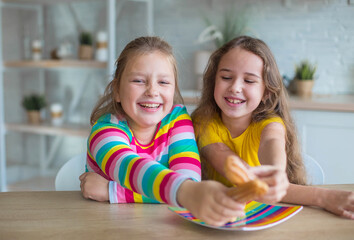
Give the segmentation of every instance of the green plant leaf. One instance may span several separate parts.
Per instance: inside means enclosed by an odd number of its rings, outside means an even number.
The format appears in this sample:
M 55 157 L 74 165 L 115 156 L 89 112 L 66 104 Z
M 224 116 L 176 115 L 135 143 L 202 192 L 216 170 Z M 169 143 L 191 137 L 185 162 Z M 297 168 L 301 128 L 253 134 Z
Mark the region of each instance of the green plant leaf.
M 304 60 L 299 63 L 301 64 L 295 65 L 295 78 L 299 80 L 313 80 L 315 72 L 316 72 L 317 66 L 312 64 L 307 60 Z
M 242 9 L 238 10 L 234 7 L 226 10 L 225 10 L 223 14 L 223 18 L 220 24 L 216 24 L 208 18 L 204 16 L 204 22 L 205 20 L 207 26 L 215 25 L 221 33 L 223 37 L 223 39 L 215 39 L 215 44 L 217 48 L 221 47 L 223 45 L 236 37 L 243 35 L 245 32 L 247 23 L 245 17 L 246 9 Z
M 79 39 L 81 45 L 92 45 L 93 43 L 92 36 L 90 32 L 84 32 L 86 31 L 82 32 L 81 33 Z
M 32 95 L 25 96 L 22 101 L 22 105 L 27 111 L 31 111 L 35 110 L 39 111 L 40 110 L 46 106 L 46 102 L 45 97 L 44 95 L 36 94 L 30 94 Z

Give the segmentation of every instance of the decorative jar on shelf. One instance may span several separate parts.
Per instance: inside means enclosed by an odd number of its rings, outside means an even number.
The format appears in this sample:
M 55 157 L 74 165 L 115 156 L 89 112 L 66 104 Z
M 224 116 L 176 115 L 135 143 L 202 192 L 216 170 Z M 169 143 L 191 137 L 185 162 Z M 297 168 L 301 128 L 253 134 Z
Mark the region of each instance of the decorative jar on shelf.
M 40 40 L 34 40 L 32 43 L 32 60 L 37 61 L 41 60 L 42 58 L 42 44 Z
M 108 56 L 107 41 L 107 36 L 106 32 L 100 31 L 97 35 L 97 45 L 95 55 L 95 59 L 96 61 L 105 62 L 108 60 Z
M 63 108 L 61 104 L 59 103 L 53 103 L 52 105 L 51 103 L 50 109 L 51 117 L 51 121 L 54 126 L 58 126 L 62 125 L 63 121 Z
M 210 57 L 212 53 L 211 51 L 199 50 L 201 51 L 197 51 L 194 56 L 194 71 L 197 76 L 197 90 L 202 90 L 203 86 L 203 74 L 208 63 Z

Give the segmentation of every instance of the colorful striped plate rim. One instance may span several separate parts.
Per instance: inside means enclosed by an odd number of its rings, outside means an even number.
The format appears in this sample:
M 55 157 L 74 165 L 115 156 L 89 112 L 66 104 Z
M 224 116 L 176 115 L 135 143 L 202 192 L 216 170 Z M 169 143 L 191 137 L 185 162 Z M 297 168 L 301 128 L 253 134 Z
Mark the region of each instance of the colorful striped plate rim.
M 279 206 L 266 204 L 254 201 L 252 201 L 246 204 L 245 213 L 246 213 L 245 217 L 237 218 L 236 221 L 230 222 L 222 226 L 218 227 L 210 225 L 205 223 L 199 219 L 195 218 L 187 209 L 175 207 L 168 207 L 169 209 L 183 218 L 197 224 L 208 227 L 213 228 L 225 230 L 252 231 L 266 229 L 277 225 L 289 219 L 295 215 L 302 210 L 303 206 Z

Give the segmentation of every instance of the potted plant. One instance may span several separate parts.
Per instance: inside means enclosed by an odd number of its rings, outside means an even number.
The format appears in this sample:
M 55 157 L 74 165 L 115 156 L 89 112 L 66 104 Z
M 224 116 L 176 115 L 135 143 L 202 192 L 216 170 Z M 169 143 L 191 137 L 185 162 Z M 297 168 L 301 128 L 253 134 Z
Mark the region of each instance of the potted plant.
M 217 23 L 213 23 L 213 21 L 206 17 L 204 19 L 207 26 L 200 34 L 197 41 L 198 43 L 202 43 L 212 41 L 213 41 L 217 49 L 234 38 L 242 35 L 249 31 L 247 28 L 247 22 L 245 17 L 247 9 L 238 10 L 235 8 L 231 8 L 226 10 L 222 15 L 223 17 L 221 22 Z
M 46 103 L 44 95 L 36 94 L 32 94 L 27 96 L 26 96 L 23 98 L 22 105 L 25 109 L 27 112 L 28 119 L 29 123 L 34 124 L 38 124 L 41 122 L 40 111 L 40 110 L 46 106 Z
M 314 83 L 314 75 L 316 71 L 317 67 L 316 65 L 312 64 L 307 60 L 303 60 L 297 65 L 295 65 L 295 76 L 294 78 L 296 89 L 297 94 L 302 97 L 310 97 L 312 94 L 312 90 Z
M 93 57 L 93 42 L 91 33 L 89 32 L 84 31 L 83 33 L 82 31 L 79 37 L 80 46 L 79 47 L 79 59 L 84 60 L 91 60 Z

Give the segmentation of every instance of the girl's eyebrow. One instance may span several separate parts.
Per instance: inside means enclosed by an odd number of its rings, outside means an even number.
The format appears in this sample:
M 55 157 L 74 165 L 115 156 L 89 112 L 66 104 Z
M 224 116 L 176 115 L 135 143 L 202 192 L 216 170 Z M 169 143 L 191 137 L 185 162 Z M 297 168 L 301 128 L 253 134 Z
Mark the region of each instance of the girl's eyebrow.
M 254 73 L 249 72 L 245 72 L 245 75 L 248 75 L 253 76 L 257 78 L 261 79 L 261 77 Z M 231 70 L 226 68 L 223 68 L 218 71 L 220 72 L 224 72 L 222 71 L 227 72 L 233 72 Z
M 244 73 L 247 75 L 253 76 L 260 79 L 262 78 L 256 74 L 248 72 Z
M 226 68 L 223 68 L 219 70 L 219 72 L 226 71 L 227 72 L 231 72 L 231 70 Z
M 144 72 L 134 71 L 132 71 L 130 72 L 126 75 L 131 76 L 145 76 L 148 74 Z M 173 75 L 166 73 L 160 73 L 156 75 L 159 77 L 165 78 L 169 77 L 173 76 Z
M 129 76 L 134 75 L 132 76 L 137 75 L 146 75 L 142 72 L 140 72 L 130 71 L 130 73 L 129 71 L 127 75 Z
M 165 73 L 167 74 L 163 73 L 162 74 L 158 74 L 159 77 L 171 77 L 174 75 L 169 74 Z

